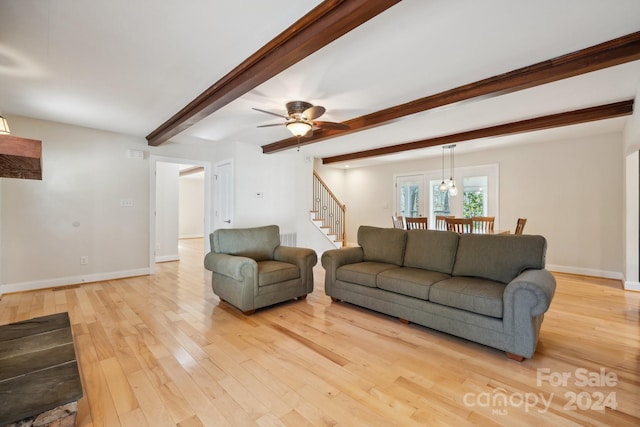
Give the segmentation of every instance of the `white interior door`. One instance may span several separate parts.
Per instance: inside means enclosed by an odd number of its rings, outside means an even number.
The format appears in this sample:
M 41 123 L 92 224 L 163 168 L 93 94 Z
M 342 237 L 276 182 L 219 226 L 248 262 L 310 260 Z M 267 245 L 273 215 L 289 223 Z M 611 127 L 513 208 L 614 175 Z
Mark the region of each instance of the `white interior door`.
M 231 228 L 233 223 L 233 165 L 231 161 L 226 161 L 215 165 L 215 182 L 216 204 L 214 211 L 214 228 Z

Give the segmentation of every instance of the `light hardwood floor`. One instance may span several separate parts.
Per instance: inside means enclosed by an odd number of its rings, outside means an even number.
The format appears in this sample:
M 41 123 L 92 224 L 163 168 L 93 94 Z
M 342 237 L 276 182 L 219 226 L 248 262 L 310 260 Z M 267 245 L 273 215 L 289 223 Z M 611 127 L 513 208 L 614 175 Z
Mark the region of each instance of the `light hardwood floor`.
M 622 291 L 618 282 L 559 274 L 556 295 L 543 324 L 538 350 L 533 358 L 520 363 L 507 359 L 502 352 L 343 303 L 332 303 L 323 291 L 324 273 L 320 266 L 315 267 L 315 291 L 305 301 L 292 301 L 258 311 L 248 318 L 220 301 L 210 289 L 208 272 L 202 267 L 202 239 L 180 241 L 182 261 L 159 264 L 156 275 L 87 284 L 81 286 L 5 295 L 0 301 L 0 325 L 67 310 L 70 314 L 85 394 L 80 402 L 78 426 L 298 426 L 549 425 L 640 425 L 639 313 L 640 293 Z

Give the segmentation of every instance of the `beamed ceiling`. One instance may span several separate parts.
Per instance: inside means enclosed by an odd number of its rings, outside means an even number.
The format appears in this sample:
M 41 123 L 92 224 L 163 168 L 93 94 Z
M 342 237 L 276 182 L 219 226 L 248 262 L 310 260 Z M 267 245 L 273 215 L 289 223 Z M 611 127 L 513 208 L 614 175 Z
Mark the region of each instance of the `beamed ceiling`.
M 322 158 L 325 164 L 355 166 L 440 154 L 433 146 L 463 141 L 456 153 L 500 145 L 623 131 L 640 86 L 640 1 L 619 0 L 614 3 L 597 0 L 547 0 L 538 2 L 389 0 L 303 1 L 187 2 L 183 4 L 167 0 L 132 2 L 121 0 L 85 3 L 62 0 L 46 3 L 36 0 L 0 1 L 0 112 L 6 116 L 19 115 L 102 129 L 147 138 L 149 144 L 252 144 L 270 156 L 300 148 L 302 155 Z M 311 138 L 292 138 L 284 126 L 256 128 L 283 120 L 251 109 L 255 108 L 284 114 L 286 102 L 299 99 L 328 108 L 320 119 L 348 124 L 349 131 L 316 130 Z

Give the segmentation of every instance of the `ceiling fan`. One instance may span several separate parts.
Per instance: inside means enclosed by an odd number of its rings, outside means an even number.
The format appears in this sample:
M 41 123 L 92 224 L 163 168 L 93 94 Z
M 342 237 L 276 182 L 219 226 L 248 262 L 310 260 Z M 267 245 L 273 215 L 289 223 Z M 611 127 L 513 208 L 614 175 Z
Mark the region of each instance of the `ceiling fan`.
M 292 132 L 294 136 L 300 137 L 306 135 L 310 135 L 314 129 L 327 129 L 344 130 L 349 129 L 349 126 L 341 123 L 321 121 L 314 120 L 325 113 L 326 109 L 321 106 L 316 106 L 304 101 L 291 101 L 286 104 L 286 107 L 288 116 L 256 108 L 254 110 L 279 117 L 287 120 L 283 123 L 260 125 L 256 127 L 286 126 Z

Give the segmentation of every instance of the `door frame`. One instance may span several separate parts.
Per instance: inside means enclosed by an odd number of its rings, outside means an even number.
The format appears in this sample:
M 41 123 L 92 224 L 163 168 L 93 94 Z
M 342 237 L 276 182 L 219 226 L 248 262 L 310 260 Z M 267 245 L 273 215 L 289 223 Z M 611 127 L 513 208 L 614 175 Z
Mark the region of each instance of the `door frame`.
M 211 162 L 199 160 L 174 157 L 169 157 L 154 155 L 149 155 L 150 164 L 149 169 L 149 250 L 149 273 L 154 275 L 156 267 L 155 256 L 156 236 L 156 167 L 158 162 L 195 165 L 203 167 L 204 171 L 204 222 L 203 227 L 204 254 L 210 252 L 210 245 L 208 235 L 212 232 L 211 223 L 211 216 L 212 202 L 211 197 L 212 193 L 211 188 L 212 169 Z

